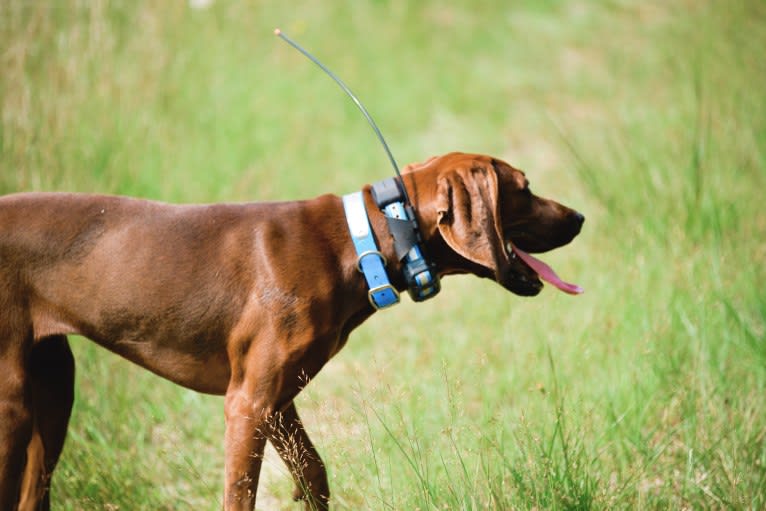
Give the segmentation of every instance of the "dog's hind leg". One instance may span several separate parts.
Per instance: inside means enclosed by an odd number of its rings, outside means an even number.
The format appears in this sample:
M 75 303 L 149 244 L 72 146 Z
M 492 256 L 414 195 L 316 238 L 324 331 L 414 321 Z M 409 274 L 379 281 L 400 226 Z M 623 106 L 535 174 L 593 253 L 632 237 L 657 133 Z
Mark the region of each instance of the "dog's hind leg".
M 67 340 L 65 336 L 53 336 L 39 342 L 31 352 L 28 365 L 29 385 L 34 423 L 32 436 L 27 449 L 27 463 L 22 484 L 19 511 L 45 511 L 50 509 L 50 488 L 51 476 L 62 450 L 74 397 L 74 359 Z
M 16 510 L 26 456 L 26 450 L 33 430 L 33 417 L 30 405 L 26 363 L 28 348 L 31 344 L 31 327 L 27 328 L 24 324 L 24 311 L 5 303 L 0 294 L 0 510 Z

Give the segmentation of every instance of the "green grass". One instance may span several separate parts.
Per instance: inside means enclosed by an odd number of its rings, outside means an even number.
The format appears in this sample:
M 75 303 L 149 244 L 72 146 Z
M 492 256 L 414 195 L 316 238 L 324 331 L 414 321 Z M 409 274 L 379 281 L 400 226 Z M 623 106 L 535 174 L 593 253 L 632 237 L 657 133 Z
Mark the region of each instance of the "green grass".
M 545 256 L 564 276 L 585 286 L 586 294 L 575 299 L 548 289 L 531 301 L 508 294 L 493 283 L 465 277 L 448 278 L 438 299 L 417 306 L 409 302 L 371 318 L 298 400 L 298 407 L 329 468 L 335 506 L 340 509 L 764 509 L 766 499 L 766 217 L 762 204 L 766 173 L 766 4 L 759 1 L 450 2 L 365 1 L 338 8 L 323 2 L 216 3 L 208 10 L 192 10 L 184 2 L 32 2 L 12 0 L 0 4 L 0 191 L 69 190 L 130 194 L 176 202 L 287 199 L 348 192 L 391 173 L 384 154 L 360 115 L 328 78 L 270 33 L 278 25 L 317 54 L 359 94 L 382 129 L 401 164 L 456 149 L 497 155 L 526 170 L 536 192 L 576 207 L 587 215 L 584 231 L 572 245 Z M 80 339 L 73 340 L 78 364 L 77 399 L 67 444 L 53 487 L 57 509 L 218 509 L 221 505 L 223 450 L 222 400 L 179 389 Z M 259 509 L 293 509 L 287 472 L 276 458 L 268 457 Z

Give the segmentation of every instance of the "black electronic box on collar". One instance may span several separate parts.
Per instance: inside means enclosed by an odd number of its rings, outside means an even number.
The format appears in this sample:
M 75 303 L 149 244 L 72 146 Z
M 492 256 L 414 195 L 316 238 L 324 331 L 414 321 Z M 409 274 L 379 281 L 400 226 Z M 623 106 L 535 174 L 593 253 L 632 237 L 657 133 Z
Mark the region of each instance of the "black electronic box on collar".
M 440 282 L 434 267 L 427 261 L 414 212 L 408 203 L 397 179 L 392 177 L 372 184 L 372 198 L 386 217 L 391 234 L 394 240 L 394 246 L 397 259 L 403 262 L 403 276 L 407 285 L 410 297 L 416 302 L 421 302 L 436 295 L 440 290 Z

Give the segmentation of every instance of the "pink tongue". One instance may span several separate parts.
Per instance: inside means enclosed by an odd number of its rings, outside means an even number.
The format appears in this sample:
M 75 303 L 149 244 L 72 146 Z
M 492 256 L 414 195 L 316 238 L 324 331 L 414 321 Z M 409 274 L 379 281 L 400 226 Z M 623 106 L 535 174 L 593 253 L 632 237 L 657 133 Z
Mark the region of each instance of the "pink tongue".
M 556 274 L 552 268 L 542 261 L 535 258 L 531 255 L 521 250 L 512 243 L 510 243 L 513 250 L 524 262 L 536 272 L 541 279 L 553 285 L 562 291 L 571 294 L 580 294 L 584 292 L 584 289 L 577 285 L 568 283 L 561 280 Z

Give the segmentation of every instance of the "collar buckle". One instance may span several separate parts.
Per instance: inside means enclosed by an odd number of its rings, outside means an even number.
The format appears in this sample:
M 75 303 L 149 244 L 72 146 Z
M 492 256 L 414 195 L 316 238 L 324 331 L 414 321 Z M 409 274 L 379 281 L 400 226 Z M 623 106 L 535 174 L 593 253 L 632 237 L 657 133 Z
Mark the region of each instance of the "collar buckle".
M 378 310 L 387 308 L 399 303 L 400 297 L 398 291 L 389 283 L 387 283 L 377 287 L 369 289 L 368 294 L 368 300 L 374 309 Z

